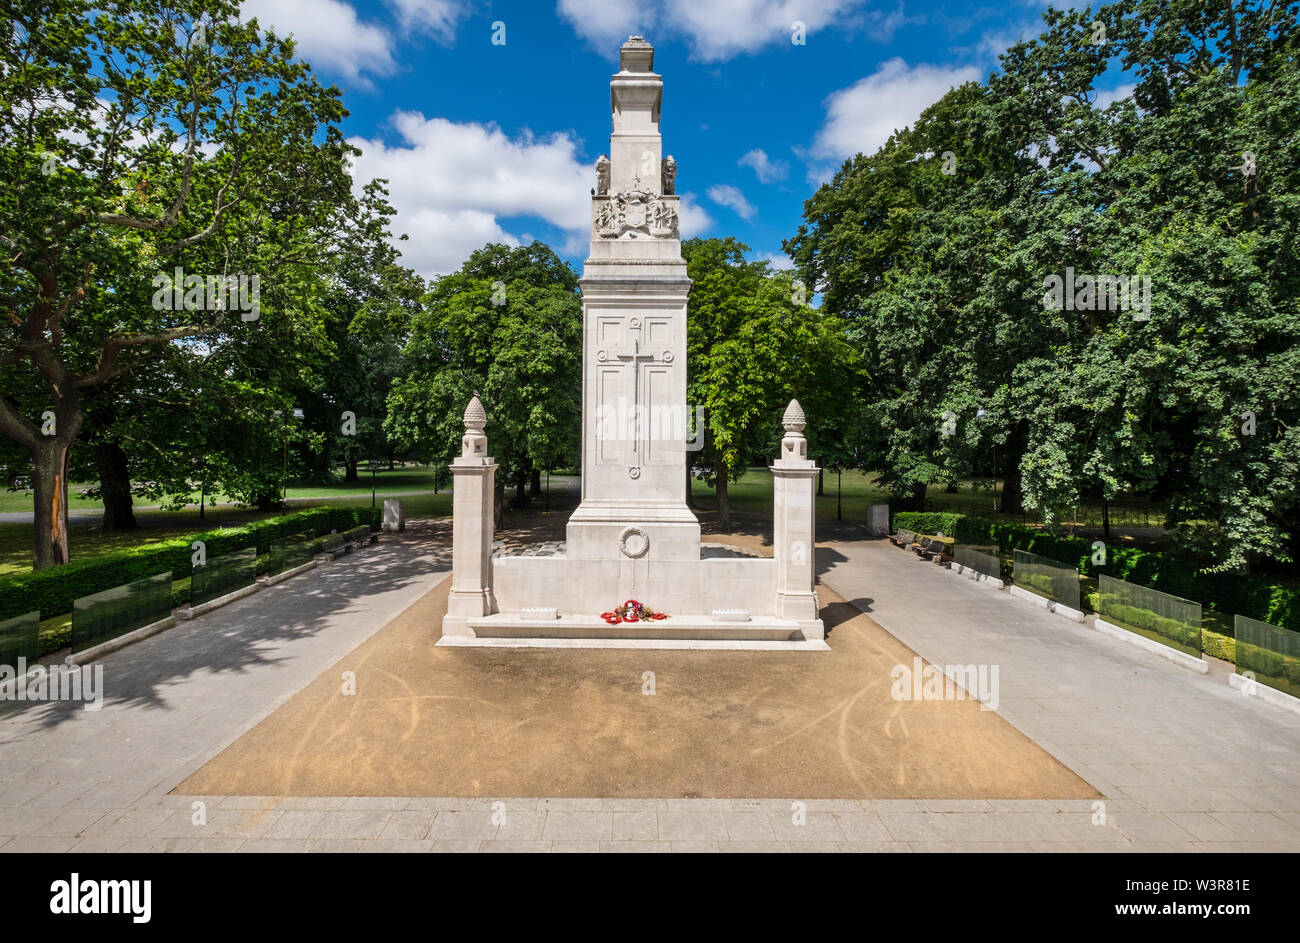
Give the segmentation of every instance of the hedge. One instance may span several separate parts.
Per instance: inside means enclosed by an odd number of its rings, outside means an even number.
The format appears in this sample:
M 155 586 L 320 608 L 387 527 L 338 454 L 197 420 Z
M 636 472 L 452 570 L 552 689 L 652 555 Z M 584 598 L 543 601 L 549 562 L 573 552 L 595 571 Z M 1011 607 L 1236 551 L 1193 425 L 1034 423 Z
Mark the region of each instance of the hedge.
M 1103 598 L 1101 616 L 1108 621 L 1112 618 L 1121 623 L 1152 632 L 1188 646 L 1198 645 L 1201 632 L 1201 626 L 1190 626 L 1177 620 L 1168 618 L 1143 608 L 1117 603 L 1108 603 Z
M 1092 539 L 1052 534 L 1027 526 L 950 513 L 898 512 L 894 514 L 895 527 L 931 533 L 938 531 L 955 536 L 959 543 L 996 544 L 1005 554 L 1020 548 L 1078 567 L 1082 576 L 1093 577 L 1103 574 L 1199 602 L 1207 609 L 1225 613 L 1239 614 L 1287 629 L 1300 631 L 1300 580 L 1270 578 L 1234 573 L 1201 573 L 1195 564 L 1156 552 L 1127 547 L 1107 546 L 1107 566 L 1093 564 Z
M 343 530 L 365 524 L 376 531 L 382 522 L 382 508 L 318 507 L 241 526 L 196 533 L 188 537 L 154 542 L 112 552 L 31 573 L 0 579 L 0 619 L 7 619 L 35 609 L 39 609 L 42 619 L 72 611 L 74 600 L 122 584 L 170 570 L 174 581 L 188 580 L 192 574 L 191 545 L 194 541 L 204 541 L 208 558 L 255 544 L 259 556 L 268 553 L 272 543 L 310 527 L 318 531 Z
M 947 537 L 956 537 L 958 522 L 963 515 L 952 513 L 928 512 L 910 512 L 900 511 L 893 515 L 895 532 L 901 528 L 918 534 L 935 535 L 941 534 Z

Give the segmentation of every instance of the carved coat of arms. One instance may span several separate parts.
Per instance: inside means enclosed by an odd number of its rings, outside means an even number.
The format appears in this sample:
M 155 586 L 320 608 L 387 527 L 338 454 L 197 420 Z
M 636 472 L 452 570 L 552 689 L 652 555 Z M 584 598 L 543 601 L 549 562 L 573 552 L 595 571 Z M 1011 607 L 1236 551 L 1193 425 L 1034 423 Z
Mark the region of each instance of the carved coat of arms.
M 640 234 L 663 238 L 676 236 L 678 229 L 678 216 L 674 201 L 664 200 L 649 190 L 621 191 L 605 200 L 596 199 L 594 210 L 594 225 L 597 235 L 606 238 L 635 237 Z

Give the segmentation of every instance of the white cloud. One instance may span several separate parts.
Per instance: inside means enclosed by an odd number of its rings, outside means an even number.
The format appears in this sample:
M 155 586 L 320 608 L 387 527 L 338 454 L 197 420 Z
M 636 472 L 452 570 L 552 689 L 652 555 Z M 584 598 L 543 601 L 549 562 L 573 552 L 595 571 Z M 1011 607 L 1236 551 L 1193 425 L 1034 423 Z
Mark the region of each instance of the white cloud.
M 581 36 L 609 55 L 630 35 L 638 32 L 655 42 L 650 32 L 685 36 L 694 59 L 709 62 L 726 60 L 743 53 L 752 53 L 774 42 L 790 43 L 794 21 L 805 23 L 807 36 L 838 22 L 849 26 L 846 18 L 864 0 L 654 0 L 559 0 L 557 10 Z M 878 29 L 891 31 L 901 22 L 891 15 L 881 20 Z
M 753 205 L 749 203 L 739 189 L 730 185 L 716 185 L 708 188 L 707 195 L 713 202 L 731 209 L 743 219 L 748 220 L 752 218 L 756 211 Z
M 756 148 L 749 151 L 740 158 L 738 162 L 739 166 L 749 166 L 753 168 L 759 180 L 764 183 L 772 183 L 784 179 L 788 176 L 789 166 L 786 161 L 772 161 L 763 149 Z
M 594 166 L 578 161 L 576 142 L 565 133 L 539 138 L 527 132 L 513 139 L 495 125 L 457 122 L 400 111 L 391 118 L 402 142 L 392 147 L 378 140 L 350 139 L 362 150 L 353 175 L 359 185 L 375 177 L 389 179 L 390 199 L 398 211 L 394 231 L 410 234 L 410 241 L 397 243 L 407 264 L 425 276 L 450 272 L 486 241 L 512 242 L 501 220 L 519 216 L 539 218 L 579 238 L 590 227 L 589 190 L 595 179 Z
M 568 21 L 581 36 L 603 51 L 612 52 L 631 35 L 648 33 L 655 20 L 655 8 L 657 4 L 651 0 L 558 0 L 557 12 Z
M 405 29 L 417 29 L 434 35 L 440 42 L 449 43 L 454 39 L 457 22 L 467 11 L 466 5 L 458 0 L 386 0 L 396 11 L 399 23 Z
M 814 141 L 811 155 L 824 161 L 841 161 L 858 153 L 872 154 L 896 131 L 911 125 L 926 107 L 940 99 L 950 88 L 968 81 L 980 81 L 982 71 L 974 66 L 951 68 L 928 65 L 908 66 L 903 59 L 896 57 L 885 62 L 873 73 L 847 88 L 835 92 L 826 99 L 827 116 Z M 827 166 L 812 168 L 810 179 L 822 179 L 828 173 Z
M 361 80 L 361 72 L 388 74 L 395 70 L 391 36 L 381 27 L 360 21 L 353 7 L 340 0 L 244 0 L 241 13 L 245 20 L 256 17 L 263 28 L 274 26 L 278 35 L 292 34 L 296 42 L 296 54 L 316 68 L 336 71 L 353 80 Z
M 1115 102 L 1124 99 L 1131 97 L 1136 88 L 1136 84 L 1121 84 L 1115 88 L 1097 92 L 1094 107 L 1098 110 L 1103 110 Z
M 695 203 L 694 194 L 681 194 L 679 205 L 679 231 L 682 239 L 688 239 L 706 232 L 714 226 L 714 221 L 707 211 Z
M 773 270 L 784 271 L 789 271 L 794 269 L 794 263 L 789 257 L 782 253 L 760 253 L 757 257 L 757 261 L 767 261 Z

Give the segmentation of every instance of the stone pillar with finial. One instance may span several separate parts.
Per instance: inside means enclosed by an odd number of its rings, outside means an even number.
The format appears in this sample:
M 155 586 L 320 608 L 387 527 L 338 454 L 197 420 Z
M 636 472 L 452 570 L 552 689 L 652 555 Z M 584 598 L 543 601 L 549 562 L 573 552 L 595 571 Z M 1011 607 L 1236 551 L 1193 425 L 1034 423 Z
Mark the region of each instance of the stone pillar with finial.
M 785 434 L 781 442 L 780 456 L 771 468 L 774 479 L 774 557 L 776 564 L 776 617 L 798 621 L 806 639 L 824 638 L 824 626 L 819 617 L 819 607 L 815 589 L 815 486 L 819 468 L 807 455 L 807 441 L 803 433 L 806 426 L 806 417 L 797 400 L 792 400 L 783 415 Z
M 462 441 L 462 453 L 450 465 L 453 478 L 453 524 L 452 583 L 442 629 L 444 636 L 475 636 L 467 620 L 490 614 L 494 608 L 492 588 L 492 547 L 494 532 L 493 514 L 495 462 L 487 453 L 487 438 L 484 432 L 487 416 L 476 391 L 464 413 L 465 432 Z

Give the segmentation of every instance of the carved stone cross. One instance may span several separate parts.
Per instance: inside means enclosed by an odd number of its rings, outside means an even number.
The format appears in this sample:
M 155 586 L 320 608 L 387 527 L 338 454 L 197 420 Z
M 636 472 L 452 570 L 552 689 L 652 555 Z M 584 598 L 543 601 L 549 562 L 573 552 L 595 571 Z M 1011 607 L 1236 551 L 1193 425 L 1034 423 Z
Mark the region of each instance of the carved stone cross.
M 617 360 L 632 367 L 634 396 L 632 405 L 633 411 L 632 458 L 635 466 L 639 450 L 639 444 L 643 430 L 649 426 L 641 414 L 640 400 L 640 364 L 657 365 L 666 365 L 672 362 L 672 354 L 666 352 L 661 360 L 652 353 L 645 353 L 640 350 L 642 324 L 638 318 L 632 318 L 629 330 L 632 335 L 631 350 L 614 351 L 600 350 L 597 355 L 598 359 L 604 362 Z

